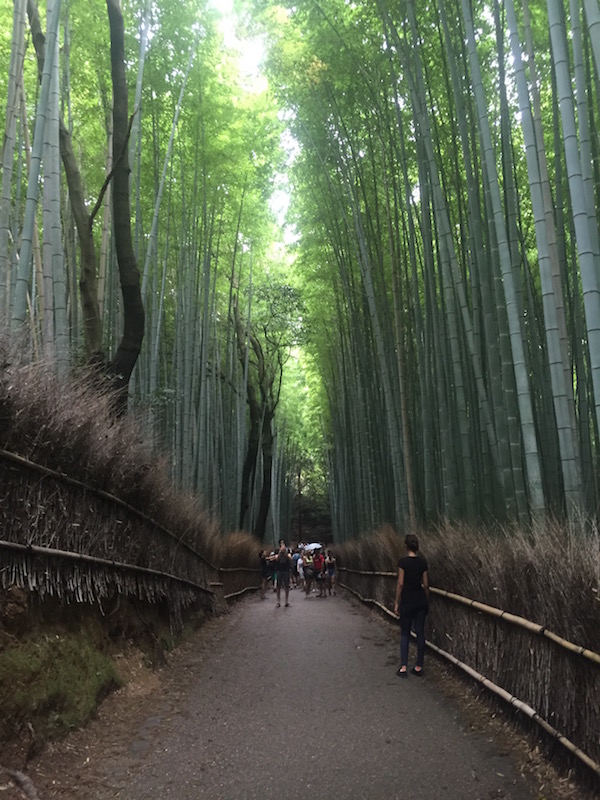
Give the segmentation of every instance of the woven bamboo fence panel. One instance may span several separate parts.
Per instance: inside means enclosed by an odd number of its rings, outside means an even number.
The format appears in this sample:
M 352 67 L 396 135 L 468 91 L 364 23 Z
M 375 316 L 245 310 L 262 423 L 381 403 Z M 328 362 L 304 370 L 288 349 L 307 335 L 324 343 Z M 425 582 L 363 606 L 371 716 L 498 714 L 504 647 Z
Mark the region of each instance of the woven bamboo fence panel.
M 432 587 L 426 633 L 428 643 L 436 650 L 451 655 L 451 660 L 467 665 L 470 673 L 475 673 L 503 690 L 510 698 L 520 698 L 512 704 L 518 708 L 519 703 L 531 707 L 541 719 L 543 727 L 551 727 L 555 738 L 560 741 L 562 737 L 573 745 L 566 749 L 582 751 L 584 763 L 600 778 L 600 655 L 578 644 L 567 641 L 547 630 L 544 625 L 532 622 L 490 606 Z M 339 584 L 348 588 L 364 601 L 375 604 L 391 617 L 398 573 L 354 570 L 340 567 Z
M 229 568 L 221 568 L 219 571 L 221 581 L 223 585 L 223 593 L 225 599 L 231 599 L 242 595 L 249 591 L 259 590 L 261 582 L 261 573 L 260 569 L 256 569 L 241 567 L 233 567 Z
M 0 541 L 0 586 L 14 585 L 31 590 L 41 596 L 55 596 L 66 602 L 100 602 L 115 592 L 135 596 L 146 602 L 166 601 L 175 621 L 179 622 L 182 609 L 196 602 L 205 607 L 215 607 L 215 594 L 211 585 L 218 581 L 218 570 L 202 556 L 142 512 L 103 492 L 64 475 L 2 451 L 0 455 Z

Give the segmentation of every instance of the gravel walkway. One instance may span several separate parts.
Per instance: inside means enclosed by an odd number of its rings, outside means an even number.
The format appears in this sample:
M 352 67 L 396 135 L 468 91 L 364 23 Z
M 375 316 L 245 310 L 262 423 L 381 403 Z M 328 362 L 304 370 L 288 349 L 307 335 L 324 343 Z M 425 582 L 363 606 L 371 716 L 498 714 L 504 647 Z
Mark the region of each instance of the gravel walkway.
M 163 679 L 142 698 L 121 691 L 105 703 L 99 719 L 44 757 L 33 772 L 41 799 L 53 797 L 87 800 L 210 800 L 395 800 L 493 800 L 531 800 L 538 796 L 529 789 L 508 752 L 491 738 L 473 732 L 459 710 L 438 687 L 434 675 L 442 669 L 430 659 L 428 675 L 400 680 L 395 674 L 398 663 L 398 631 L 352 599 L 341 595 L 324 599 L 292 590 L 290 608 L 276 608 L 274 593 L 263 602 L 256 595 L 240 601 L 225 618 L 210 621 L 176 653 Z

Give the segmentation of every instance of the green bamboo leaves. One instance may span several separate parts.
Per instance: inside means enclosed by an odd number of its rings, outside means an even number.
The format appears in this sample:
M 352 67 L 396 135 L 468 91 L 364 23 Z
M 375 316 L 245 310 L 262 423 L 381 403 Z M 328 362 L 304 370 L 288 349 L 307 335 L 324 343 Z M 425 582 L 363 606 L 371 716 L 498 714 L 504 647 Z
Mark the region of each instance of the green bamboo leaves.
M 540 522 L 552 511 L 575 518 L 596 508 L 592 462 L 597 451 L 598 405 L 597 363 L 600 356 L 598 294 L 598 149 L 594 138 L 598 89 L 598 2 L 573 3 L 548 0 L 547 12 L 537 4 L 533 24 L 526 3 L 516 11 L 513 3 L 491 5 L 451 0 L 432 5 L 410 0 L 403 7 L 380 0 L 358 7 L 333 0 L 296 3 L 273 34 L 272 79 L 292 111 L 294 131 L 303 148 L 295 169 L 298 226 L 311 231 L 300 241 L 304 265 L 317 258 L 338 301 L 316 300 L 313 315 L 328 314 L 338 328 L 335 338 L 313 340 L 330 401 L 330 476 L 341 537 L 386 522 L 414 525 L 415 520 L 496 518 Z M 392 420 L 385 415 L 394 397 Z

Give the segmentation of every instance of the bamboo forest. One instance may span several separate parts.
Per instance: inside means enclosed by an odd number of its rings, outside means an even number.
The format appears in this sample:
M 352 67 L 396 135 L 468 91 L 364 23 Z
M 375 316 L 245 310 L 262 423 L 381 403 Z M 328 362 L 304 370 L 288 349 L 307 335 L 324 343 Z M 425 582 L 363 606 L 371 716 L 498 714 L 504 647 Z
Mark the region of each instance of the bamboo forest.
M 568 523 L 596 519 L 599 510 L 600 410 L 600 5 L 598 0 L 404 0 L 296 0 L 292 3 L 263 0 L 15 0 L 1 8 L 0 92 L 5 110 L 0 207 L 0 304 L 2 324 L 29 361 L 46 361 L 58 377 L 92 364 L 109 377 L 119 392 L 115 413 L 133 415 L 154 451 L 166 460 L 174 485 L 199 496 L 227 531 L 246 530 L 273 541 L 289 529 L 298 495 L 330 514 L 332 539 L 341 543 L 387 523 L 400 530 L 452 522 L 516 524 L 523 527 L 553 517 Z

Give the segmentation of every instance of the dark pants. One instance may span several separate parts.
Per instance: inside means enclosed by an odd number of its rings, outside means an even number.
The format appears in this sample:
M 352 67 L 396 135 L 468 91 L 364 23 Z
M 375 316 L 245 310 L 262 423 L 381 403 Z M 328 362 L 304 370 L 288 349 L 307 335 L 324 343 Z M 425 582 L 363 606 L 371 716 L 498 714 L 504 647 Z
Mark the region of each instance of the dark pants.
M 423 667 L 425 648 L 425 632 L 424 634 L 425 621 L 428 611 L 428 607 L 421 605 L 416 606 L 408 604 L 400 607 L 400 621 L 401 633 L 400 648 L 401 664 L 405 666 L 408 662 L 408 655 L 411 630 L 414 625 L 417 643 L 417 657 L 416 666 Z

